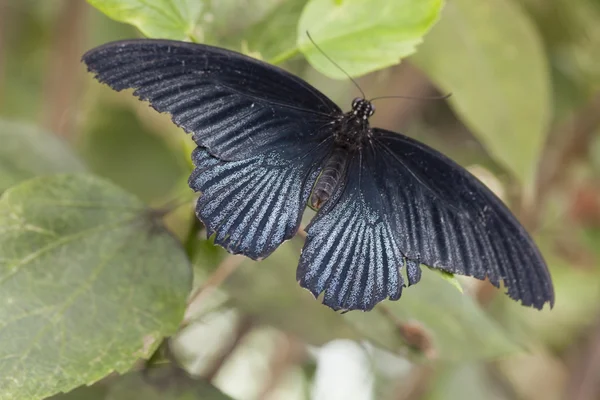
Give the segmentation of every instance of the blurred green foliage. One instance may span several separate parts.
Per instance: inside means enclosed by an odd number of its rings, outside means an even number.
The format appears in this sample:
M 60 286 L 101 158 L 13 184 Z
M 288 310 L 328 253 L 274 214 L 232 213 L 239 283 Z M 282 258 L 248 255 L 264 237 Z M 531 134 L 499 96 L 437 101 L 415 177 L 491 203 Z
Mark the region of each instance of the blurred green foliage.
M 0 193 L 19 182 L 41 175 L 52 174 L 64 172 L 80 172 L 85 171 L 85 166 L 71 151 L 62 140 L 52 134 L 44 132 L 34 126 L 0 120 L 0 159 Z
M 539 34 L 527 16 L 512 1 L 496 0 L 481 2 L 470 0 L 460 0 L 447 4 L 444 17 L 427 38 L 413 59 L 439 87 L 453 95 L 449 100 L 460 117 L 481 141 L 490 153 L 521 181 L 525 189 L 533 190 L 537 166 L 548 130 L 552 97 L 550 86 L 548 61 L 545 57 Z
M 393 0 L 87 0 L 0 0 L 0 192 L 6 191 L 0 202 L 0 336 L 4 345 L 0 355 L 0 399 L 36 399 L 84 385 L 67 395 L 57 394 L 54 399 L 227 398 L 207 380 L 233 398 L 301 399 L 311 392 L 310 386 L 343 375 L 350 394 L 363 398 L 350 369 L 358 361 L 341 361 L 331 373 L 326 343 L 343 337 L 362 344 L 369 364 L 360 370 L 373 396 L 386 399 L 583 399 L 600 375 L 600 363 L 592 356 L 600 338 L 600 134 L 600 73 L 600 5 L 594 0 L 457 0 L 449 1 Z M 389 100 L 378 102 L 377 124 L 421 139 L 467 165 L 483 165 L 489 173 L 477 175 L 505 199 L 536 238 L 551 268 L 557 295 L 556 308 L 539 312 L 519 306 L 484 283 L 460 279 L 465 294 L 426 269 L 421 283 L 406 290 L 399 302 L 384 302 L 369 313 L 335 314 L 298 287 L 294 278 L 302 240 L 298 236 L 261 263 L 235 259 L 206 239 L 201 225 L 192 216 L 193 205 L 185 183 L 191 167 L 188 154 L 194 146 L 181 130 L 127 93 L 115 93 L 95 83 L 78 60 L 85 50 L 108 41 L 142 35 L 204 42 L 234 49 L 283 66 L 307 79 L 347 109 L 357 89 L 342 74 L 307 39 L 306 30 L 327 54 L 357 80 L 368 96 L 387 95 L 425 96 L 452 92 L 448 102 Z M 161 336 L 174 334 L 171 343 L 179 360 L 197 380 L 166 367 L 166 375 L 146 381 L 135 361 L 151 355 Z M 105 235 L 88 236 L 83 224 L 102 226 L 110 220 L 116 223 Z M 188 259 L 193 261 L 195 293 L 181 322 L 191 280 Z M 78 207 L 72 204 L 93 201 L 110 202 L 111 208 Z M 165 221 L 176 241 L 156 221 L 166 213 Z M 46 176 L 59 173 L 87 171 L 88 175 Z M 82 299 L 65 309 L 59 307 L 66 299 Z M 69 248 L 62 241 L 74 234 L 77 238 Z M 319 388 L 318 393 L 332 393 L 341 387 Z M 122 377 L 108 376 L 111 372 L 132 370 Z M 97 269 L 111 253 L 104 272 Z M 58 198 L 67 204 L 50 204 Z
M 81 157 L 87 164 L 92 172 L 108 178 L 148 202 L 153 200 L 167 197 L 170 192 L 175 189 L 177 184 L 189 170 L 189 163 L 181 157 L 181 149 L 166 141 L 147 124 L 143 124 L 133 109 L 116 105 L 108 100 L 103 100 L 101 96 L 99 101 L 90 106 L 90 111 L 86 118 L 89 122 L 78 139 L 77 145 Z M 112 115 L 111 119 L 105 116 Z

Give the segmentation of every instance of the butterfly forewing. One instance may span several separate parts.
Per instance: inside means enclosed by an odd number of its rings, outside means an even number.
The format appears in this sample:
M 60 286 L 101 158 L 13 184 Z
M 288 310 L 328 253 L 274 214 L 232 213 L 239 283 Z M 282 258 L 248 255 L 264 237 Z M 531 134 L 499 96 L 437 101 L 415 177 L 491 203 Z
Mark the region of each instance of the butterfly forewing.
M 190 132 L 198 145 L 209 149 L 210 153 L 225 160 L 241 160 L 271 151 L 300 145 L 307 141 L 320 141 L 323 137 L 321 127 L 329 122 L 332 114 L 341 114 L 340 109 L 324 95 L 304 81 L 281 69 L 240 54 L 211 46 L 164 40 L 146 40 L 142 39 L 110 43 L 94 49 L 84 55 L 83 60 L 100 81 L 117 90 L 132 88 L 140 99 L 148 101 L 157 111 L 171 113 L 174 123 Z
M 408 258 L 420 260 L 424 264 L 450 272 L 483 279 L 487 277 L 496 286 L 503 281 L 510 297 L 521 301 L 525 305 L 541 308 L 547 302 L 554 303 L 554 295 L 551 280 L 546 265 L 533 240 L 508 209 L 488 188 L 463 168 L 440 153 L 408 137 L 391 132 L 376 129 L 376 143 L 379 165 L 378 185 L 382 191 L 388 194 L 389 211 L 394 220 L 404 253 Z

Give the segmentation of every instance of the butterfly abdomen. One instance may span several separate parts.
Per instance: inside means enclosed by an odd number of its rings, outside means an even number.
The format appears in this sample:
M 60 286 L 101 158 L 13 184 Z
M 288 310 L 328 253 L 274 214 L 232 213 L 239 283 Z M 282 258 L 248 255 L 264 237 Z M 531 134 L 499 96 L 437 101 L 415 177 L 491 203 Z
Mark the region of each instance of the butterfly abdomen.
M 336 188 L 348 164 L 348 150 L 342 147 L 335 147 L 333 151 L 325 163 L 321 173 L 314 186 L 310 200 L 310 205 L 313 209 L 318 210 L 329 199 Z

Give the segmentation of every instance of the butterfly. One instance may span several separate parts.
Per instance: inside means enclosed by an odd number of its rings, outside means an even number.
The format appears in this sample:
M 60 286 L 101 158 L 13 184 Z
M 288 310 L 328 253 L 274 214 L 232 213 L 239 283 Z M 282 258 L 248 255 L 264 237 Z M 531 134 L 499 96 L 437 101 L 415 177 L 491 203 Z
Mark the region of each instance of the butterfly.
M 217 244 L 234 254 L 240 254 L 259 261 L 297 233 L 306 205 L 318 211 L 306 229 L 307 234 L 297 270 L 297 282 L 317 297 L 323 293 L 323 303 L 335 310 L 370 310 L 383 299 L 399 300 L 404 287 L 420 282 L 421 264 L 444 271 L 489 280 L 494 286 L 504 285 L 509 297 L 541 310 L 545 303 L 555 304 L 552 282 L 546 264 L 534 242 L 503 202 L 469 172 L 439 152 L 407 136 L 370 126 L 369 119 L 375 111 L 371 102 L 364 98 L 354 99 L 349 112 L 343 112 L 334 102 L 302 79 L 278 67 L 233 51 L 207 45 L 165 40 L 136 39 L 109 43 L 88 51 L 82 59 L 95 77 L 115 90 L 134 89 L 133 94 L 160 112 L 170 113 L 174 123 L 190 134 L 198 147 L 191 153 L 195 168 L 189 179 L 189 187 L 200 193 L 195 212 Z

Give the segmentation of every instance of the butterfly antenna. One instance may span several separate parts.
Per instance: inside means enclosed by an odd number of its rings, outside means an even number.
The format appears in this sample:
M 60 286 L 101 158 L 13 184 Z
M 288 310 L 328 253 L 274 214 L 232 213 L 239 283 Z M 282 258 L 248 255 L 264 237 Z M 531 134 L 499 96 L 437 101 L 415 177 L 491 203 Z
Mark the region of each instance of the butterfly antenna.
M 365 94 L 361 88 L 355 80 L 342 68 L 320 48 L 317 44 L 313 39 L 308 31 L 306 31 L 306 33 L 309 39 L 312 43 L 327 60 L 328 60 L 341 71 L 349 78 L 358 89 L 361 93 L 363 98 L 366 98 Z
M 388 99 L 397 98 L 401 99 L 420 100 L 428 101 L 431 100 L 444 100 L 449 98 L 452 94 L 453 93 L 448 93 L 448 94 L 441 96 L 423 97 L 401 96 L 383 96 L 370 99 L 371 102 L 375 100 L 384 99 Z

